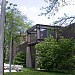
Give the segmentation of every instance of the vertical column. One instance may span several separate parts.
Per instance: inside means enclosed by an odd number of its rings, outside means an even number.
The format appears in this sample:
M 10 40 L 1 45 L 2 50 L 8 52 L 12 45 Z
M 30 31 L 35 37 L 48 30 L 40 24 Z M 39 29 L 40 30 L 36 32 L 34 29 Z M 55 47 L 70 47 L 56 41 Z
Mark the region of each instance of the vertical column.
M 56 40 L 57 38 L 57 31 L 56 29 L 55 34 Z
M 27 42 L 30 43 L 30 34 L 28 34 L 27 38 Z
M 29 45 L 26 50 L 26 67 L 32 67 L 31 59 L 31 55 L 30 48 Z
M 58 27 L 55 31 L 55 37 L 58 42 Z
M 0 9 L 1 14 L 0 15 L 1 15 L 0 20 L 0 75 L 4 75 L 4 60 L 3 62 L 4 58 L 4 46 L 3 48 L 4 42 L 4 30 L 5 18 L 5 10 L 6 0 L 1 0 L 1 11 Z
M 37 40 L 41 39 L 40 38 L 40 28 L 37 28 L 37 33 L 36 31 L 37 35 Z

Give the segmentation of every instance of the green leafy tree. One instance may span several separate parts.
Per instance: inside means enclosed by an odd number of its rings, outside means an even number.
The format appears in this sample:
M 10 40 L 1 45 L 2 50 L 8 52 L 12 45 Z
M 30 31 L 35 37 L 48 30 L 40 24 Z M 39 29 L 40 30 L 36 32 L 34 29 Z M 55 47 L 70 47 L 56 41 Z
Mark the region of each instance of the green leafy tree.
M 5 48 L 5 56 L 8 56 L 9 55 L 10 41 L 12 41 L 12 50 L 15 46 L 18 46 L 19 44 L 23 42 L 23 37 L 21 37 L 25 35 L 25 32 L 28 28 L 30 28 L 31 22 L 30 20 L 29 21 L 27 17 L 21 14 L 21 12 L 16 8 L 16 4 L 10 3 L 7 2 L 7 10 L 6 10 L 6 24 L 4 28 L 5 28 L 5 32 L 4 33 L 5 33 L 5 37 L 4 37 L 4 48 Z M 10 59 L 7 57 L 6 60 Z M 12 32 L 12 36 L 10 34 Z M 12 37 L 12 40 L 11 40 L 11 37 Z M 8 50 L 8 51 L 7 50 Z M 7 52 L 8 52 L 8 53 Z M 7 54 L 7 55 L 6 55 Z M 13 58 L 13 57 L 12 58 Z
M 65 72 L 69 72 L 75 69 L 75 54 L 74 56 L 75 48 L 75 41 L 72 39 L 68 39 L 62 38 L 57 41 L 56 39 L 53 39 L 53 37 L 49 37 L 45 39 L 46 40 L 40 43 L 35 46 L 37 50 L 38 54 L 37 52 L 37 59 L 39 64 L 38 64 L 40 68 L 43 68 L 47 70 L 48 71 L 58 71 Z
M 24 68 L 26 65 L 26 54 L 22 51 L 21 51 L 17 53 L 14 59 L 14 64 L 21 65 L 23 65 Z

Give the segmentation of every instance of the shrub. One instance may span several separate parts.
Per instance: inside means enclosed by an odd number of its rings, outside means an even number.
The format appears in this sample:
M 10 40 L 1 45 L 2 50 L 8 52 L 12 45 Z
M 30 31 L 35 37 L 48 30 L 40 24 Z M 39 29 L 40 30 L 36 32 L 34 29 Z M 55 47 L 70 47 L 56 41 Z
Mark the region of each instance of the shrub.
M 26 65 L 26 54 L 22 51 L 21 51 L 17 53 L 14 59 L 14 64 L 21 65 L 23 65 L 24 68 Z
M 46 38 L 45 41 L 42 42 L 36 45 L 35 48 L 36 48 L 38 53 L 37 54 L 37 58 L 39 67 L 42 68 L 46 69 L 48 71 L 60 71 L 64 72 L 69 71 L 67 72 L 74 70 L 75 68 L 75 58 L 74 54 L 75 50 L 75 41 L 72 39 L 70 39 L 62 38 L 57 41 L 57 40 L 50 36 L 51 37 Z

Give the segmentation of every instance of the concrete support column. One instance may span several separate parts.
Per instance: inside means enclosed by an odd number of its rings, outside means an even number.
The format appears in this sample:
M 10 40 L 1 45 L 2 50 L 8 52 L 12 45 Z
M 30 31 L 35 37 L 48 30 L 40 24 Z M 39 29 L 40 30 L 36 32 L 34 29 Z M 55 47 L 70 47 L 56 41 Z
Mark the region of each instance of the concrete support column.
M 30 48 L 29 45 L 26 50 L 26 67 L 32 67 L 31 59 L 31 55 Z

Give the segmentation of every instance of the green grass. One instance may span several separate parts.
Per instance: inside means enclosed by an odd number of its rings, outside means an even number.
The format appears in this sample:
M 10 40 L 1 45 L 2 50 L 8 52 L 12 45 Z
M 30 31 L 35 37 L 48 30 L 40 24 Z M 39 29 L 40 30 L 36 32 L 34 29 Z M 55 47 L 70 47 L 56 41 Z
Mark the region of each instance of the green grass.
M 32 69 L 27 69 L 27 68 L 22 71 L 24 72 L 16 72 L 11 74 L 14 75 L 75 75 L 75 74 L 70 74 L 58 73 L 50 72 L 46 72 L 36 71 Z M 9 73 L 5 73 L 4 75 L 9 75 Z

